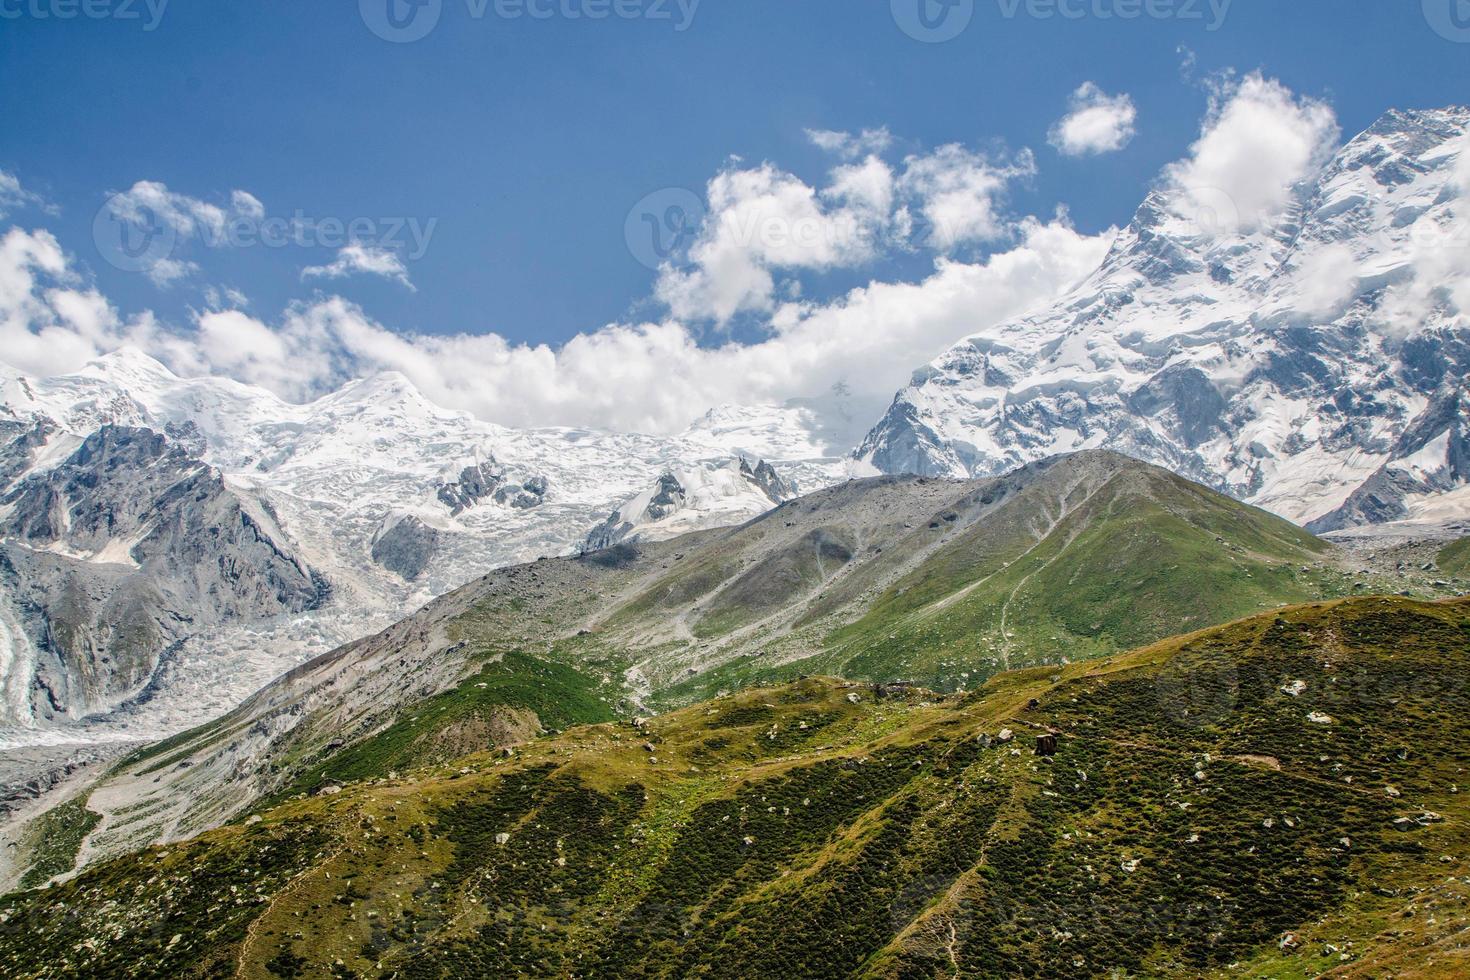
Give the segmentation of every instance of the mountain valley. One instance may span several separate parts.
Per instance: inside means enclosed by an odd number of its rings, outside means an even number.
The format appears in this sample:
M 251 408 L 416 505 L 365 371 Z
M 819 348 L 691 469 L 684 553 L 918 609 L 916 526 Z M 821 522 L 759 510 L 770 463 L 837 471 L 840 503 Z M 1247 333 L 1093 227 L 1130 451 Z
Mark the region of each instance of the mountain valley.
M 1059 975 L 1248 976 L 1456 976 L 1470 957 L 1463 780 L 1470 605 L 1363 597 L 1287 608 L 1086 663 L 1006 673 L 963 695 L 814 678 L 722 696 L 653 720 L 593 725 L 411 774 L 393 773 L 263 809 L 207 834 L 101 863 L 65 884 L 0 900 L 0 959 L 10 976 L 453 976 L 644 977 Z

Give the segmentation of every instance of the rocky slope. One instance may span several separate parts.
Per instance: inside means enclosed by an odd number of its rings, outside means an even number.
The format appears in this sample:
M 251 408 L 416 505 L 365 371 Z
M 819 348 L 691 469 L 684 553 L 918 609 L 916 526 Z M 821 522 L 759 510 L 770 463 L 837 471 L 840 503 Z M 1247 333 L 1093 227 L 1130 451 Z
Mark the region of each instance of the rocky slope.
M 620 506 L 605 522 L 590 532 L 582 548 L 588 551 L 600 550 L 625 541 L 634 541 L 707 527 L 724 516 L 733 524 L 797 497 L 797 486 L 783 477 L 767 462 L 742 457 L 711 465 L 667 470 L 652 487 Z
M 365 781 L 266 810 L 202 837 L 111 861 L 64 885 L 0 900 L 0 962 L 8 976 L 666 977 L 1233 976 L 1462 976 L 1469 965 L 1465 759 L 1468 603 L 1366 598 L 1285 609 L 1090 663 L 1005 674 L 964 697 L 815 678 L 720 698 L 652 721 L 582 727 L 502 753 L 481 753 L 415 774 Z M 87 823 L 80 813 L 55 824 L 74 835 Z
M 0 369 L 0 555 L 0 681 L 9 696 L 0 711 L 0 746 L 155 738 L 217 716 L 282 672 L 343 642 L 369 634 L 493 567 L 576 550 L 592 528 L 670 469 L 718 474 L 756 460 L 749 469 L 816 488 L 844 476 L 846 465 L 815 443 L 801 409 L 727 409 L 703 418 L 682 437 L 660 438 L 569 430 L 510 430 L 434 406 L 397 374 L 360 380 L 311 404 L 287 404 L 266 391 L 218 378 L 180 379 L 138 352 L 123 349 L 73 375 L 35 380 Z M 648 539 L 751 518 L 773 505 L 770 493 L 743 479 L 749 493 L 689 497 L 669 521 L 641 519 L 638 536 Z M 147 452 L 93 451 L 89 446 L 123 431 Z M 270 545 L 256 555 L 238 537 L 251 533 Z M 86 724 L 58 726 L 58 720 L 91 713 Z M 50 623 L 72 638 L 58 641 Z M 178 614 L 199 598 L 201 609 Z
M 164 661 L 170 650 L 196 632 L 239 620 L 254 620 L 315 609 L 329 599 L 327 582 L 288 551 L 274 514 L 263 503 L 229 492 L 220 475 L 174 441 L 154 431 L 108 424 L 95 431 L 52 468 L 28 466 L 47 446 L 28 428 L 10 443 L 14 468 L 25 473 L 0 500 L 0 594 L 4 595 L 8 661 L 0 666 L 6 692 L 0 721 L 75 719 L 131 701 L 145 701 L 164 676 Z
M 1447 497 L 1470 482 L 1465 383 L 1470 351 L 1461 285 L 1470 235 L 1470 155 L 1465 152 L 1470 109 L 1390 113 L 1343 147 L 1314 177 L 1297 187 L 1289 209 L 1266 227 L 1239 231 L 1230 217 L 1234 204 L 1213 189 L 1163 189 L 1150 194 L 1095 274 L 1045 309 L 970 336 L 917 373 L 857 452 L 884 472 L 955 476 L 990 476 L 1029 460 L 1098 445 L 1137 456 L 1321 531 L 1361 523 L 1465 513 L 1465 499 Z
M 211 828 L 259 800 L 321 790 L 338 780 L 381 776 L 422 762 L 446 728 L 486 731 L 504 723 L 507 710 L 529 709 L 547 729 L 683 704 L 751 684 L 825 672 L 878 682 L 913 681 L 947 692 L 973 690 L 999 671 L 1037 664 L 1067 664 L 1306 598 L 1392 589 L 1446 595 L 1464 586 L 1430 571 L 1367 570 L 1356 553 L 1344 553 L 1278 518 L 1116 453 L 1092 452 L 1038 463 L 998 479 L 966 481 L 908 477 L 854 481 L 798 499 L 738 528 L 705 531 L 499 570 L 434 602 L 391 628 L 296 668 L 217 721 L 137 753 L 86 791 L 86 807 L 102 817 L 85 835 L 84 862 Z M 31 859 L 23 849 L 4 849 L 0 880 L 14 880 Z M 20 840 L 21 823 L 4 829 L 6 840 Z

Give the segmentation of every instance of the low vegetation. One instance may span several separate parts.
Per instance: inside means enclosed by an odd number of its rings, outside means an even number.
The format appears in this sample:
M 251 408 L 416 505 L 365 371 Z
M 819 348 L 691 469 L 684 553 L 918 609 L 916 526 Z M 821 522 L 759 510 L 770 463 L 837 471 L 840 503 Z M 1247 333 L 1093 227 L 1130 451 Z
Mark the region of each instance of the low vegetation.
M 387 731 L 363 777 L 337 791 L 289 801 L 191 841 L 103 863 L 62 884 L 0 899 L 0 974 L 16 977 L 613 977 L 1300 976 L 1462 976 L 1469 969 L 1470 830 L 1462 786 L 1470 756 L 1470 602 L 1367 598 L 1294 606 L 1090 662 L 1006 672 L 964 695 L 819 678 L 738 692 L 640 723 L 583 724 L 502 753 L 483 752 L 387 778 L 380 768 L 426 729 Z M 492 673 L 446 695 L 432 720 L 457 719 L 491 701 Z M 546 665 L 546 691 L 575 696 L 581 688 Z M 604 710 L 587 690 L 578 710 Z
M 86 800 L 84 796 L 68 800 L 50 809 L 30 824 L 26 830 L 32 862 L 19 881 L 21 889 L 34 888 L 45 884 L 55 877 L 71 871 L 85 838 L 100 820 L 100 816 L 86 807 Z

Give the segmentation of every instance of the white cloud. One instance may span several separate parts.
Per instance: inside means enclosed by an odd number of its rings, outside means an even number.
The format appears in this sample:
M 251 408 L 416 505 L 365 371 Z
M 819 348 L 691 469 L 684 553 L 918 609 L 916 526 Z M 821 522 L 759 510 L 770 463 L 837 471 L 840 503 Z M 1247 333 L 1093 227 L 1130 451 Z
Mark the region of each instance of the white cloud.
M 775 273 L 784 270 L 821 270 L 860 264 L 874 257 L 887 216 L 892 180 L 885 164 L 871 156 L 864 165 L 836 170 L 832 187 L 821 193 L 794 176 L 767 163 L 755 168 L 726 170 L 708 182 L 708 212 L 703 228 L 689 251 L 690 268 L 665 267 L 660 274 L 655 293 L 678 319 L 709 319 L 721 324 L 743 311 L 770 312 L 776 291 Z
M 957 144 L 948 144 L 925 156 L 915 155 L 906 159 L 904 172 L 899 181 L 900 190 L 911 200 L 926 227 L 919 233 L 925 244 L 944 252 L 962 244 L 995 240 L 1006 234 L 1009 227 L 999 211 L 999 201 L 1010 182 L 1036 173 L 1034 159 L 1029 151 L 1022 151 L 1010 163 L 999 163 Z M 906 213 L 899 220 L 909 226 L 913 215 Z
M 124 321 L 100 293 L 85 287 L 50 234 L 13 231 L 0 249 L 0 338 L 5 360 L 30 373 L 57 374 L 124 343 L 146 350 L 183 375 L 219 374 L 268 387 L 291 401 L 313 398 L 351 379 L 383 370 L 401 371 L 437 403 L 508 425 L 563 425 L 650 432 L 676 432 L 717 404 L 778 402 L 822 394 L 839 385 L 850 394 L 852 418 L 875 419 L 915 366 L 961 338 L 1049 301 L 1096 268 L 1115 234 L 1082 235 L 1065 220 L 1012 219 L 1001 208 L 1008 185 L 1036 170 L 1029 151 L 1001 161 L 954 144 L 892 164 L 878 154 L 889 139 L 866 133 L 835 146 L 842 159 L 816 187 L 772 165 L 730 166 L 707 184 L 708 214 L 682 266 L 661 268 L 654 290 L 669 314 L 651 322 L 610 324 L 579 335 L 559 347 L 516 345 L 493 333 L 421 336 L 394 332 L 338 296 L 297 303 L 269 320 L 246 312 L 244 297 L 213 287 L 205 291 L 206 307 L 185 327 L 164 330 L 148 315 Z M 209 242 L 216 229 L 265 213 L 258 199 L 237 191 L 221 206 L 174 193 L 161 183 L 141 182 L 120 198 L 120 215 L 163 223 L 183 239 Z M 939 250 L 931 273 L 918 282 L 872 282 L 829 301 L 803 299 L 801 273 L 855 267 L 919 243 Z M 303 270 L 304 280 L 373 273 L 411 285 L 396 252 L 355 245 L 342 249 L 331 263 Z M 712 343 L 701 329 L 745 311 L 761 313 L 767 334 L 757 341 Z M 149 272 L 171 281 L 194 271 L 192 264 L 172 253 Z M 960 244 L 1004 241 L 1000 250 L 963 259 L 946 254 Z
M 98 291 L 82 288 L 57 240 L 48 232 L 11 228 L 0 240 L 0 346 L 5 362 L 24 372 L 43 376 L 77 368 L 90 357 L 129 343 L 168 353 L 150 314 L 124 322 Z
M 219 310 L 231 308 L 240 309 L 250 306 L 248 298 L 243 292 L 235 288 L 227 286 L 209 286 L 204 289 L 204 297 L 209 309 L 214 310 Z
M 678 320 L 609 326 L 577 336 L 561 347 L 514 345 L 497 335 L 417 336 L 399 334 L 370 319 L 360 308 L 338 297 L 293 306 L 271 323 L 236 309 L 204 311 L 186 333 L 161 330 L 148 316 L 124 323 L 100 294 L 58 284 L 74 278 L 56 241 L 47 234 L 12 231 L 0 244 L 0 343 L 6 361 L 29 373 L 48 375 L 75 369 L 91 357 L 127 343 L 145 350 L 182 374 L 220 374 L 268 387 L 290 400 L 307 400 L 354 378 L 383 370 L 401 370 L 435 402 L 508 425 L 565 425 L 645 432 L 677 432 L 711 407 L 727 403 L 778 402 L 825 392 L 840 381 L 852 392 L 852 410 L 861 421 L 875 419 L 915 365 L 962 337 L 1046 302 L 1097 267 L 1113 235 L 1082 236 L 1060 219 L 1044 224 L 1028 219 L 1016 247 L 973 263 L 939 259 L 932 274 L 920 282 L 872 283 L 825 304 L 790 299 L 772 306 L 769 336 L 760 342 L 702 346 L 699 334 Z
M 127 191 L 114 195 L 109 201 L 108 207 L 116 217 L 140 225 L 150 224 L 152 218 L 162 221 L 181 237 L 201 236 L 216 242 L 224 238 L 230 211 L 199 199 L 171 191 L 165 183 L 154 181 L 138 181 Z M 252 196 L 242 195 L 252 201 L 256 201 Z
M 1336 146 L 1339 133 L 1334 111 L 1324 102 L 1297 96 L 1277 81 L 1253 73 L 1238 81 L 1231 80 L 1217 89 L 1199 139 L 1191 146 L 1189 156 L 1165 170 L 1165 183 L 1180 214 L 1187 217 L 1207 211 L 1222 233 L 1250 232 L 1266 226 L 1278 218 L 1289 203 L 1293 185 L 1316 170 Z
M 190 261 L 168 257 L 162 257 L 150 261 L 144 271 L 150 280 L 159 288 L 166 288 L 177 282 L 190 277 L 201 270 L 198 264 Z
M 1052 127 L 1048 138 L 1051 145 L 1065 156 L 1079 156 L 1117 151 L 1127 145 L 1135 135 L 1136 107 L 1127 93 L 1110 96 L 1091 81 L 1083 83 L 1071 96 L 1067 114 Z
M 858 160 L 849 150 L 888 146 L 887 131 L 866 131 L 859 139 L 842 133 L 808 131 L 813 141 L 849 159 L 830 171 L 826 185 L 818 188 L 767 162 L 755 167 L 732 166 L 712 179 L 707 186 L 707 215 L 683 263 L 663 266 L 654 293 L 676 319 L 725 323 L 741 312 L 772 313 L 778 296 L 800 296 L 802 286 L 797 273 L 860 266 L 896 247 L 909 250 L 916 244 L 946 253 L 961 245 L 989 242 L 1008 237 L 1016 224 L 1002 213 L 1001 203 L 1009 183 L 1035 173 L 1034 158 L 1026 150 L 1001 163 L 955 143 L 904 159 L 900 172 L 873 151 Z
M 1018 247 L 973 264 L 940 259 L 932 275 L 918 283 L 873 283 L 826 304 L 787 302 L 773 309 L 770 337 L 760 342 L 701 346 L 697 334 L 677 321 L 611 325 L 576 337 L 561 347 L 513 345 L 497 335 L 411 336 L 395 333 L 367 318 L 360 309 L 338 298 L 291 309 L 280 323 L 270 326 L 236 312 L 209 314 L 200 320 L 201 351 L 216 368 L 298 399 L 327 390 L 354 376 L 383 369 L 404 372 L 430 399 L 507 425 L 569 425 L 651 432 L 675 432 L 718 404 L 776 402 L 826 391 L 839 381 L 846 384 L 863 419 L 876 418 L 917 362 L 971 333 L 1047 301 L 1097 267 L 1113 235 L 1083 236 L 1060 220 L 1045 225 L 1033 220 L 1024 224 Z
M 1343 305 L 1356 294 L 1358 285 L 1358 263 L 1351 249 L 1345 245 L 1329 245 L 1312 252 L 1293 274 L 1298 292 L 1298 306 L 1301 311 L 1310 315 L 1324 317 L 1339 313 Z
M 136 259 L 135 270 L 144 272 L 157 287 L 165 288 L 198 272 L 200 266 L 178 254 L 191 242 L 197 241 L 214 248 L 234 245 L 232 230 L 236 223 L 255 223 L 264 217 L 264 205 L 252 195 L 242 190 L 232 191 L 228 206 L 222 206 L 170 190 L 165 183 L 154 181 L 139 181 L 126 191 L 113 195 L 103 207 L 119 225 L 118 234 L 125 234 L 124 225 L 144 231 L 148 236 L 167 235 L 159 240 L 161 247 Z
M 894 204 L 895 192 L 895 179 L 892 169 L 877 156 L 870 156 L 863 161 L 835 168 L 830 175 L 830 183 L 821 193 L 824 198 L 868 212 L 876 220 L 880 218 L 885 221 Z
M 812 144 L 825 151 L 849 159 L 875 154 L 881 155 L 892 145 L 893 139 L 887 127 L 874 129 L 867 129 L 856 135 L 843 131 L 807 129 L 805 133 Z
M 389 249 L 357 244 L 350 244 L 340 249 L 334 261 L 327 265 L 306 267 L 301 274 L 303 279 L 314 278 L 340 279 L 356 274 L 375 275 L 398 282 L 411 291 L 416 291 L 409 277 L 406 267 L 396 253 Z
M 40 202 L 36 196 L 23 189 L 17 177 L 0 169 L 0 218 L 4 218 L 10 210 Z

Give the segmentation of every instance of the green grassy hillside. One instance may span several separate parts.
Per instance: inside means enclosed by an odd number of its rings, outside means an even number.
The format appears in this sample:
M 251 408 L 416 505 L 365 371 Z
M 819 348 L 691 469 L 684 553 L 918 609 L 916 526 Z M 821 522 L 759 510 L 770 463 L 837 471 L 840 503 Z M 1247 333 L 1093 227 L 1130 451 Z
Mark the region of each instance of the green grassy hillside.
M 1470 538 L 1462 538 L 1443 548 L 1439 553 L 1437 564 L 1443 573 L 1457 577 L 1470 577 Z
M 0 900 L 0 974 L 16 977 L 591 977 L 1316 976 L 1465 976 L 1470 925 L 1470 810 L 1461 791 L 1470 751 L 1470 603 L 1368 598 L 1292 607 L 1090 662 L 1002 674 L 965 696 L 815 679 L 718 698 L 644 723 L 584 726 L 521 746 L 512 757 L 484 752 L 430 770 L 349 784 L 342 791 L 287 803 L 198 838 L 101 864 L 63 885 Z M 1038 755 L 1038 734 L 1057 734 L 1056 756 Z
M 894 477 L 854 481 L 788 503 L 746 525 L 499 570 L 440 599 L 382 633 L 339 649 L 291 672 L 224 718 L 129 756 L 92 789 L 76 853 L 89 861 L 214 827 L 248 809 L 347 780 L 379 778 L 475 750 L 516 742 L 540 730 L 669 710 L 750 686 L 821 674 L 878 682 L 906 680 L 946 694 L 973 691 L 998 672 L 1030 666 L 1071 664 L 1290 603 L 1375 591 L 1438 597 L 1455 589 L 1412 563 L 1368 563 L 1279 519 L 1117 453 L 1087 452 L 1037 463 L 994 480 L 960 481 Z M 36 848 L 28 832 L 0 859 L 0 883 L 67 871 L 55 848 Z
M 1090 658 L 1279 605 L 1327 595 L 1342 586 L 1342 575 L 1321 565 L 1325 545 L 1295 526 L 1159 471 L 1123 470 L 1065 514 L 1040 540 L 987 548 L 988 527 L 973 528 L 890 588 L 863 619 L 830 635 L 834 665 L 843 675 L 876 676 L 901 672 L 943 686 L 952 686 L 957 667 L 985 677 L 989 669 Z M 989 550 L 989 562 L 974 561 Z

